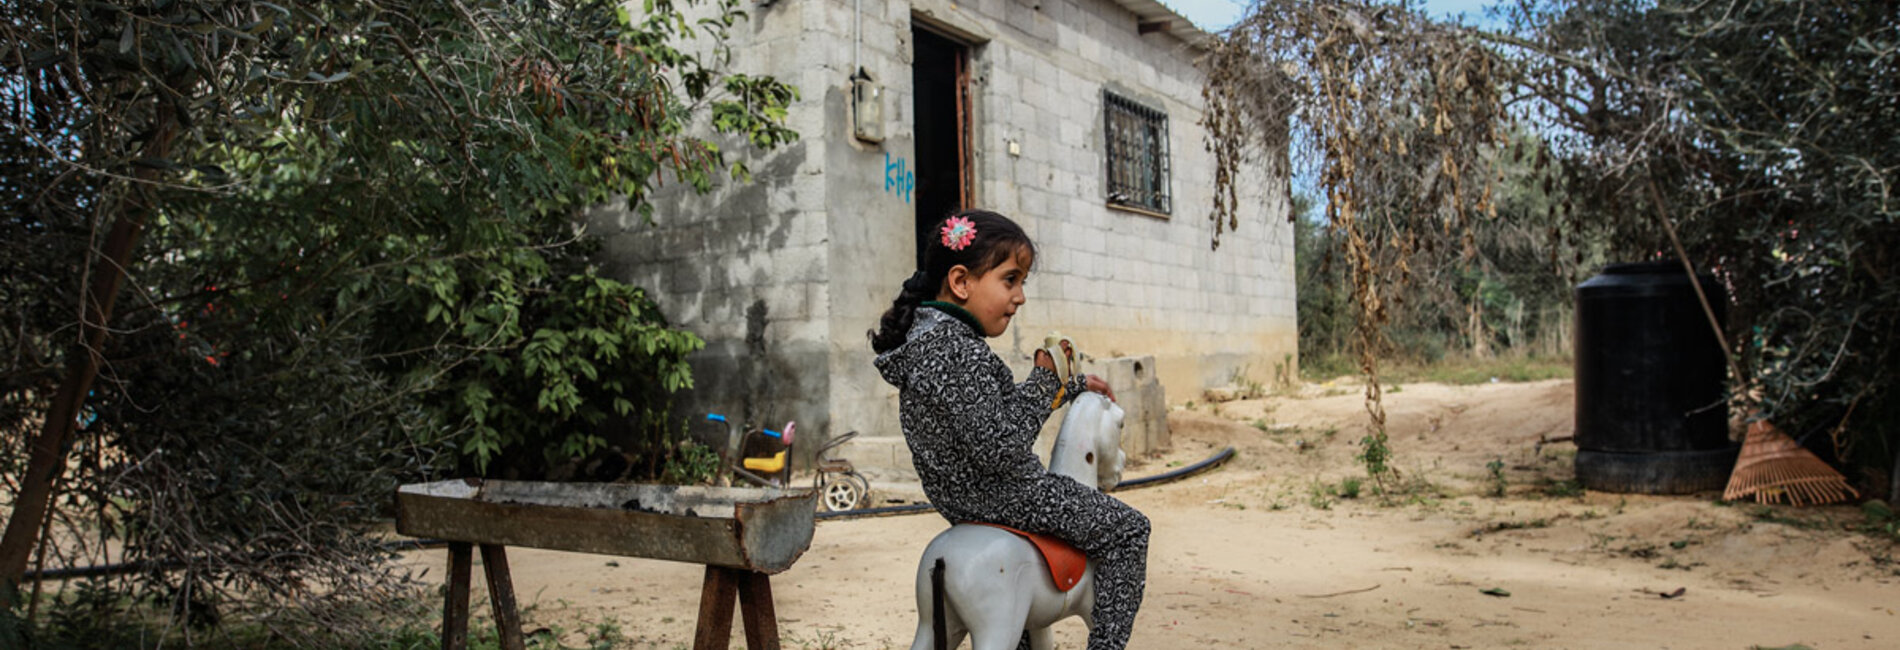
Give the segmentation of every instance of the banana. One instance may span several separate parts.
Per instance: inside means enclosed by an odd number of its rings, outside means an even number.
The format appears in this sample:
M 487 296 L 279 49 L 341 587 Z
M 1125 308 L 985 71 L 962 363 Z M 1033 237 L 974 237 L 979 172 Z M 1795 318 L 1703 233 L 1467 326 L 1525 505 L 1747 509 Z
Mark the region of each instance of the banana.
M 1062 388 L 1059 389 L 1051 408 L 1059 407 L 1065 400 L 1066 386 L 1071 378 L 1077 374 L 1078 354 L 1072 339 L 1053 331 L 1045 337 L 1042 350 L 1050 354 L 1055 366 L 1055 370 Z

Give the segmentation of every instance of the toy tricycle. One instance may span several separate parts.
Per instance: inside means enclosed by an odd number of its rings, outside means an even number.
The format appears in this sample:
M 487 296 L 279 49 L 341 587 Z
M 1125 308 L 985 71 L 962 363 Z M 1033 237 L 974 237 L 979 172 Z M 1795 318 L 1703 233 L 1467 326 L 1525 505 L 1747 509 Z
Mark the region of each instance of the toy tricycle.
M 760 486 L 781 486 L 788 483 L 792 472 L 791 452 L 795 441 L 796 421 L 787 422 L 782 432 L 762 428 L 741 432 L 735 431 L 727 418 L 718 414 L 709 414 L 706 419 L 727 425 L 726 452 L 714 481 L 715 486 L 725 480 L 728 469 L 732 476 Z M 819 503 L 828 511 L 846 511 L 859 507 L 866 501 L 869 491 L 868 482 L 848 460 L 826 454 L 858 435 L 854 430 L 828 441 L 818 451 L 814 470 L 814 488 L 821 496 Z
M 819 450 L 813 484 L 820 496 L 819 503 L 827 511 L 836 512 L 852 510 L 861 506 L 868 500 L 869 490 L 868 481 L 857 472 L 849 460 L 825 455 L 844 443 L 856 437 L 859 433 L 853 430 L 826 442 Z

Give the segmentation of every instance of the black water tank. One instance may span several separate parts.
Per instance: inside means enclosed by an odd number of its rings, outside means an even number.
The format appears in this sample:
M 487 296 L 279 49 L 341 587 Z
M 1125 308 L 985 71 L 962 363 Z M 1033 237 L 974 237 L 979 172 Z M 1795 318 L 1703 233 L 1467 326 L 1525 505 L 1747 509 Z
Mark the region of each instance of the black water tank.
M 1576 288 L 1575 431 L 1577 479 L 1588 489 L 1627 493 L 1678 494 L 1717 489 L 1725 486 L 1740 447 L 1728 438 L 1726 381 L 1727 367 L 1724 354 L 1680 261 L 1611 264 Z M 1698 278 L 1719 321 L 1726 319 L 1726 291 L 1711 275 Z

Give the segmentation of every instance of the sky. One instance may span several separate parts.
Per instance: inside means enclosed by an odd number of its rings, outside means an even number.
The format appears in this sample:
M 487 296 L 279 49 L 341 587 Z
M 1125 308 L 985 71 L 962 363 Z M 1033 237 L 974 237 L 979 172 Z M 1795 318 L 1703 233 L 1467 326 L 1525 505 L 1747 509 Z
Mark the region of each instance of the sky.
M 1225 28 L 1238 19 L 1248 3 L 1244 0 L 1159 0 L 1164 4 L 1195 23 L 1205 31 L 1212 33 Z M 1474 22 L 1483 18 L 1484 7 L 1496 4 L 1497 0 L 1423 0 L 1423 4 L 1431 14 L 1448 16 L 1463 13 Z

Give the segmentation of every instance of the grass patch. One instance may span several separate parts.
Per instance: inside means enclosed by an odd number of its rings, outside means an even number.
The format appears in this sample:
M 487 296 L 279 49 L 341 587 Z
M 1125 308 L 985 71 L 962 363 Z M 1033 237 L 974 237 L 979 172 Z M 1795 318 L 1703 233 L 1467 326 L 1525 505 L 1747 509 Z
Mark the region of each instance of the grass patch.
M 1673 558 L 1669 558 L 1657 565 L 1657 568 L 1666 569 L 1675 569 L 1688 571 L 1700 566 L 1705 566 L 1705 563 L 1701 562 L 1682 563 Z
M 1524 382 L 1573 377 L 1573 366 L 1569 358 L 1523 356 L 1486 359 L 1452 358 L 1428 365 L 1397 364 L 1382 377 L 1393 382 L 1430 382 L 1457 385 L 1472 385 L 1492 382 L 1494 378 L 1500 382 Z
M 1309 485 L 1308 494 L 1308 506 L 1318 510 L 1330 510 L 1337 499 L 1337 489 L 1335 485 L 1321 481 L 1316 481 Z
M 1358 365 L 1354 357 L 1341 354 L 1320 355 L 1302 357 L 1298 368 L 1301 378 L 1310 381 L 1324 381 L 1342 376 L 1359 374 Z
M 1539 482 L 1539 490 L 1544 496 L 1552 498 L 1577 498 L 1583 496 L 1584 492 L 1580 482 L 1576 479 L 1556 480 L 1545 478 Z
M 1861 527 L 1862 531 L 1877 536 L 1883 536 L 1900 542 L 1900 516 L 1885 501 L 1874 499 L 1864 503 L 1862 507 L 1866 520 Z
M 1514 530 L 1540 529 L 1550 527 L 1550 521 L 1544 517 L 1530 520 L 1515 520 L 1491 522 L 1472 531 L 1470 535 L 1476 537 L 1486 534 Z
M 1360 496 L 1361 488 L 1363 483 L 1362 479 L 1349 477 L 1341 480 L 1336 490 L 1336 494 L 1340 497 L 1346 499 L 1355 499 Z
M 348 614 L 340 612 L 343 623 L 280 617 L 268 621 L 235 614 L 211 624 L 185 625 L 173 619 L 164 603 L 128 600 L 103 589 L 80 588 L 56 597 L 43 598 L 35 620 L 29 624 L 17 611 L 0 610 L 0 648 L 30 648 L 36 650 L 118 650 L 138 648 L 192 647 L 213 650 L 301 650 L 313 647 L 340 650 L 435 650 L 443 646 L 438 628 L 442 605 L 439 594 L 396 597 L 378 603 L 352 603 Z M 527 650 L 605 650 L 627 647 L 630 642 L 618 620 L 608 618 L 534 627 L 523 632 Z M 468 650 L 501 650 L 498 631 L 482 606 L 472 607 L 467 642 Z M 530 603 L 519 610 L 524 620 L 529 620 L 538 606 Z M 806 647 L 829 648 L 833 642 L 822 637 L 819 645 Z
M 1488 359 L 1449 357 L 1433 363 L 1397 362 L 1380 366 L 1380 380 L 1393 384 L 1425 382 L 1458 385 L 1471 385 L 1489 383 L 1495 378 L 1498 382 L 1523 382 L 1574 377 L 1572 360 L 1566 357 L 1501 356 Z M 1324 381 L 1343 376 L 1354 376 L 1359 374 L 1355 360 L 1341 356 L 1316 359 L 1302 359 L 1300 375 L 1310 381 Z
M 1831 521 L 1826 519 L 1810 519 L 1784 514 L 1781 510 L 1769 505 L 1756 505 L 1748 508 L 1748 514 L 1757 521 L 1782 525 L 1805 530 L 1817 530 L 1831 527 Z
M 1507 480 L 1503 473 L 1504 465 L 1500 457 L 1486 464 L 1488 475 L 1487 483 L 1490 496 L 1497 497 L 1505 496 L 1508 486 Z

